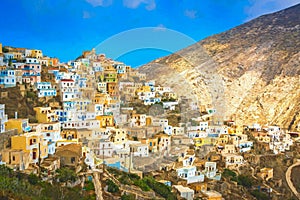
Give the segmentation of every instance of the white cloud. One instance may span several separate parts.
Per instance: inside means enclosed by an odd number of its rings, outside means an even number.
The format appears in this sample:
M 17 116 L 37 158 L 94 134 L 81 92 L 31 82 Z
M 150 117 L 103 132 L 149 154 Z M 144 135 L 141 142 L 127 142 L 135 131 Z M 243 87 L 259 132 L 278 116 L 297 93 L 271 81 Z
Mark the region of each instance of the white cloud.
M 82 17 L 83 19 L 87 19 L 91 18 L 91 14 L 87 11 L 83 11 L 83 16 Z
M 197 11 L 195 10 L 185 10 L 184 12 L 185 16 L 190 17 L 188 18 L 195 19 L 197 16 Z
M 103 7 L 109 6 L 111 5 L 113 0 L 86 0 L 86 2 L 90 4 L 94 7 L 102 6 Z
M 134 9 L 138 8 L 141 4 L 145 4 L 146 6 L 144 7 L 148 10 L 154 10 L 156 8 L 156 4 L 155 0 L 123 0 L 123 5 L 128 8 Z
M 249 0 L 250 4 L 250 6 L 246 7 L 245 12 L 248 16 L 246 20 L 247 21 L 253 19 L 262 15 L 278 11 L 300 3 L 300 1 L 298 0 Z

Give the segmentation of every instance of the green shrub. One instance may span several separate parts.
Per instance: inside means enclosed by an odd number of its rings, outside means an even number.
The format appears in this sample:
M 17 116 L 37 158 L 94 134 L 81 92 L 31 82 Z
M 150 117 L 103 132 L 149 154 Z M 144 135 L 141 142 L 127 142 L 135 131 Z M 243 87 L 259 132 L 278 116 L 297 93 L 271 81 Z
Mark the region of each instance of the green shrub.
M 115 193 L 119 192 L 119 188 L 114 182 L 109 179 L 106 181 L 106 183 L 108 187 L 107 191 L 111 193 Z
M 135 200 L 135 196 L 131 194 L 126 195 L 128 194 L 124 194 L 121 196 L 121 200 Z
M 243 175 L 239 175 L 237 179 L 238 184 L 248 188 L 252 187 L 253 183 L 253 181 L 250 177 Z
M 35 99 L 37 96 L 34 92 L 27 91 L 27 95 L 26 93 L 27 98 Z
M 123 175 L 119 178 L 118 179 L 120 182 L 121 183 L 125 185 L 132 185 L 132 182 L 128 176 L 124 174 L 125 175 Z
M 68 168 L 62 168 L 58 170 L 57 169 L 58 174 L 57 177 L 58 177 L 60 182 L 74 181 L 78 178 L 77 177 L 76 173 L 72 170 Z
M 148 186 L 154 191 L 160 195 L 164 198 L 168 200 L 175 200 L 177 199 L 176 195 L 171 192 L 171 188 L 170 187 L 158 182 L 152 177 L 145 177 L 144 179 Z
M 140 180 L 136 180 L 134 181 L 134 185 L 135 185 L 139 187 L 144 191 L 150 191 L 150 188 L 147 184 L 145 180 L 139 179 Z
M 233 171 L 225 168 L 222 174 L 222 176 L 227 177 L 236 177 L 236 173 Z
M 28 182 L 32 185 L 36 185 L 39 181 L 39 177 L 32 173 L 28 176 Z
M 139 176 L 135 174 L 129 173 L 128 176 L 131 180 L 138 180 L 141 178 Z
M 252 191 L 250 192 L 252 196 L 253 194 L 254 198 L 255 196 L 257 200 L 265 200 L 269 199 L 267 194 L 261 192 L 257 190 Z
M 94 185 L 92 181 L 87 181 L 86 180 L 85 185 L 84 187 L 86 191 L 95 190 Z

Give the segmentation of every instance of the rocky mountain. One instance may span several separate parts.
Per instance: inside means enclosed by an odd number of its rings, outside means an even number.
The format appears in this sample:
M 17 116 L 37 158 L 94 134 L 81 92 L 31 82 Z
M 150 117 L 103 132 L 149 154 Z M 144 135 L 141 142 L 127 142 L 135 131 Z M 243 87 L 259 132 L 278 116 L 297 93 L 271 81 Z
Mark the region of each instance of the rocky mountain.
M 202 108 L 215 107 L 219 117 L 236 120 L 240 125 L 248 123 L 258 122 L 264 124 L 276 124 L 293 130 L 300 122 L 300 4 L 281 11 L 262 16 L 225 32 L 209 37 L 171 55 L 153 61 L 139 68 L 140 72 L 146 73 L 148 78 L 156 80 L 160 84 L 171 86 L 177 94 L 191 97 Z

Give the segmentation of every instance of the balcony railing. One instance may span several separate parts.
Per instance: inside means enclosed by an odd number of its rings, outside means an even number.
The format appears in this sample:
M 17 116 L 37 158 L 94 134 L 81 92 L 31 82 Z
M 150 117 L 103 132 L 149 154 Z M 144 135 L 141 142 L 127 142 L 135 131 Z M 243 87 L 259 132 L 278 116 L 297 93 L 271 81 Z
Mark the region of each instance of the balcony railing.
M 32 150 L 36 148 L 37 150 L 38 148 L 38 143 L 32 143 L 34 144 L 27 145 L 26 148 L 28 150 Z

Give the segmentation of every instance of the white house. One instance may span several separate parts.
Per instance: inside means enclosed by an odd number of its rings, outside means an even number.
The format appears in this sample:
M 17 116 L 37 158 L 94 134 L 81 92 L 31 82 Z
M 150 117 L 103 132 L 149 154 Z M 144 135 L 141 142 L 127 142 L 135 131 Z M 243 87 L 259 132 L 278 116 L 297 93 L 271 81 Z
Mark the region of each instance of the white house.
M 86 120 L 84 121 L 71 121 L 63 122 L 62 128 L 63 127 L 65 129 L 71 129 L 69 128 L 80 129 L 84 128 L 91 129 L 96 129 L 100 127 L 100 123 L 99 120 Z
M 184 135 L 185 134 L 185 130 L 184 127 L 172 127 L 172 135 Z
M 95 113 L 96 116 L 100 116 L 104 115 L 104 105 L 102 104 L 94 104 L 90 105 L 93 106 L 93 109 L 92 109 Z
M 152 125 L 154 126 L 158 126 L 162 127 L 163 130 L 164 128 L 164 127 L 168 126 L 168 119 L 166 119 L 162 118 L 164 119 L 154 118 L 152 120 Z
M 3 56 L 0 55 L 0 66 L 1 66 L 5 65 Z
M 153 98 L 155 97 L 155 92 L 141 92 L 137 93 L 139 99 L 143 101 L 143 100 Z
M 140 143 L 136 144 L 130 144 L 130 149 L 134 156 L 143 157 L 148 157 L 149 155 L 149 149 L 147 144 L 143 144 Z
M 194 198 L 194 190 L 190 189 L 189 187 L 185 187 L 181 185 L 173 185 L 173 186 L 179 193 L 181 197 L 187 200 L 193 200 Z
M 133 114 L 130 120 L 130 126 L 132 127 L 136 127 L 145 126 L 146 124 L 146 114 Z
M 50 82 L 39 82 L 35 84 L 36 86 L 37 91 L 38 89 L 38 97 L 44 97 L 55 96 L 57 95 L 56 90 L 57 89 L 52 88 L 52 86 Z
M 215 162 L 206 162 L 205 164 L 205 168 L 203 172 L 207 178 L 214 178 L 216 176 L 217 172 L 217 163 Z
M 88 145 L 90 148 L 94 153 L 97 157 L 102 158 L 103 156 L 106 157 L 112 157 L 116 149 L 115 144 L 112 142 L 108 140 L 102 139 L 93 139 L 95 140 L 90 140 Z
M 98 82 L 97 84 L 97 88 L 100 93 L 107 93 L 107 83 L 105 82 Z
M 5 131 L 5 124 L 8 120 L 8 118 L 6 114 L 5 113 L 5 104 L 0 104 L 0 133 L 6 132 Z
M 178 104 L 177 100 L 176 102 L 163 102 L 163 107 L 164 109 L 175 110 L 175 109 Z
M 5 89 L 6 88 L 10 87 L 14 87 L 16 86 L 16 82 L 15 71 L 13 70 L 1 70 L 0 73 L 0 85 L 3 85 Z
M 225 163 L 225 167 L 227 168 L 233 166 L 233 167 L 237 167 L 244 164 L 244 160 L 243 156 L 235 154 L 222 154 L 222 158 Z
M 202 173 L 198 171 L 197 170 L 196 166 L 186 166 L 176 169 L 176 170 L 178 177 L 183 179 L 187 181 L 187 184 L 199 182 L 203 182 L 204 180 L 204 174 L 200 174 Z
M 172 127 L 173 129 L 173 127 L 169 125 L 168 125 L 164 127 L 164 133 L 169 134 L 167 135 L 172 135 L 173 131 Z
M 199 124 L 199 126 L 201 131 L 205 131 L 209 126 L 208 122 L 206 121 L 201 121 Z
M 61 124 L 58 122 L 53 122 L 49 123 L 45 123 L 41 124 L 41 132 L 43 135 L 43 139 L 45 139 L 48 143 L 48 154 L 52 155 L 55 153 L 56 149 L 56 142 L 61 139 L 60 130 L 61 132 Z
M 278 126 L 268 126 L 267 128 L 263 128 L 267 131 L 268 131 L 268 133 L 272 134 L 280 132 L 280 127 Z
M 227 134 L 228 132 L 228 127 L 226 126 L 209 126 L 206 130 L 206 131 L 208 134 L 208 136 L 213 137 L 219 137 L 220 134 Z
M 40 64 L 39 61 L 39 59 L 35 58 L 26 58 L 26 64 Z
M 187 136 L 190 138 L 206 138 L 208 135 L 208 133 L 203 131 L 195 130 L 190 130 L 187 132 Z

